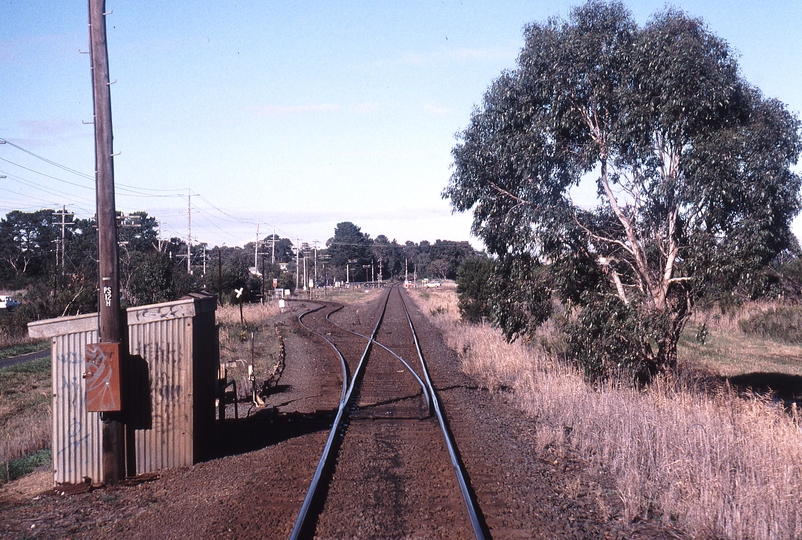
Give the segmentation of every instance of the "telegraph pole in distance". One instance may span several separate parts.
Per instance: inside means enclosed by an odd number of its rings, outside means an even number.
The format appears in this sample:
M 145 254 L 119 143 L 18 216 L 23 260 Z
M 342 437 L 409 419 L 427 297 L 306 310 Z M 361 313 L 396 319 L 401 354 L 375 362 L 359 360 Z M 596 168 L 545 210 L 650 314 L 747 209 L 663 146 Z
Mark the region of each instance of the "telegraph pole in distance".
M 56 240 L 56 260 L 55 264 L 61 267 L 61 275 L 54 270 L 53 275 L 55 283 L 53 287 L 53 294 L 55 295 L 59 289 L 64 286 L 64 254 L 67 250 L 67 225 L 74 225 L 75 223 L 71 221 L 67 221 L 67 205 L 62 203 L 60 212 L 53 212 L 53 215 L 61 217 L 61 241 Z
M 71 215 L 66 212 L 66 205 L 62 205 L 62 210 L 59 212 L 54 212 L 54 215 L 58 216 L 62 219 L 60 223 L 61 229 L 61 240 L 59 244 L 60 252 L 59 256 L 60 272 L 63 279 L 65 272 L 65 262 L 66 240 L 66 227 L 75 223 L 71 221 L 66 221 L 66 216 Z
M 116 213 L 113 168 L 113 144 L 109 71 L 105 18 L 105 0 L 89 0 L 89 43 L 90 47 L 94 113 L 99 271 L 99 334 L 101 344 L 115 346 L 119 356 L 122 333 L 121 324 Z M 117 414 L 100 412 L 104 420 L 102 431 L 102 444 L 104 483 L 115 484 L 124 477 L 125 464 L 124 447 L 124 426 Z
M 190 274 L 192 273 L 191 268 L 191 191 L 192 190 L 188 189 L 188 225 L 187 248 L 187 273 Z
M 262 297 L 261 302 L 263 305 L 265 301 L 265 282 L 266 278 L 265 269 L 265 253 L 263 248 L 261 259 L 262 266 L 261 287 L 261 293 Z
M 218 304 L 222 307 L 222 247 L 218 247 L 218 285 L 217 289 L 218 299 Z
M 317 289 L 318 284 L 317 265 L 317 245 L 319 241 L 315 240 L 314 243 L 314 289 Z
M 258 255 L 259 235 L 259 231 L 260 225 L 261 224 L 257 223 L 256 238 L 254 250 L 254 267 L 258 273 Z

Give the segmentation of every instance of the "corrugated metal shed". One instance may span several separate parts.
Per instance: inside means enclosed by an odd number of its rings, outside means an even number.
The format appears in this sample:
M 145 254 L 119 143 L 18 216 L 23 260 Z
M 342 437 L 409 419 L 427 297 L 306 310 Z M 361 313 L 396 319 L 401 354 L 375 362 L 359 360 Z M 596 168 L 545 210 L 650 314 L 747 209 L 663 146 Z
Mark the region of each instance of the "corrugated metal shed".
M 90 413 L 86 410 L 84 368 L 85 370 L 84 351 L 86 344 L 98 342 L 98 314 L 80 316 L 29 323 L 29 333 L 31 337 L 51 339 L 52 375 L 52 386 L 53 442 L 52 451 L 55 483 L 81 483 L 85 476 L 96 480 L 102 478 L 101 422 L 98 413 Z
M 130 363 L 133 369 L 128 381 L 139 381 L 131 389 L 131 410 L 137 416 L 135 435 L 136 456 L 135 474 L 194 464 L 209 452 L 209 436 L 214 433 L 215 410 L 214 405 L 219 360 L 214 312 L 216 305 L 216 297 L 206 296 L 129 309 L 128 315 Z M 134 406 L 145 404 L 147 399 L 149 410 L 138 409 Z M 140 371 L 147 368 L 147 379 Z M 143 388 L 145 381 L 149 381 L 148 388 Z M 129 459 L 129 469 L 134 465 Z
M 130 308 L 127 314 L 130 357 L 126 361 L 123 376 L 123 406 L 126 417 L 127 475 L 133 475 L 196 463 L 210 454 L 214 437 L 215 411 L 214 407 L 219 363 L 218 334 L 215 320 L 216 296 L 198 294 L 173 302 Z M 56 483 L 77 483 L 88 477 L 96 481 L 103 477 L 100 414 L 85 411 L 84 352 L 86 344 L 97 342 L 97 314 L 30 323 L 30 336 L 51 338 L 53 365 L 53 437 L 54 479 Z

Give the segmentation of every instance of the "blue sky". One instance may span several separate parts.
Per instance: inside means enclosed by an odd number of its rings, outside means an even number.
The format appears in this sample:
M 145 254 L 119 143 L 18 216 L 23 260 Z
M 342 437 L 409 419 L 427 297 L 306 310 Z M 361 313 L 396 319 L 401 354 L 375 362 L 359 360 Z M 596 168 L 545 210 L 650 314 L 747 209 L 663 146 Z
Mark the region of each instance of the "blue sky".
M 107 0 L 107 25 L 113 111 L 117 207 L 123 211 L 145 210 L 160 219 L 163 236 L 187 237 L 188 193 L 191 197 L 192 243 L 240 245 L 274 231 L 293 240 L 325 243 L 339 221 L 352 221 L 373 237 L 383 234 L 400 242 L 443 239 L 478 241 L 469 235 L 470 214 L 454 214 L 440 195 L 449 178 L 454 134 L 464 128 L 490 82 L 505 69 L 514 68 L 525 23 L 566 15 L 575 2 L 553 0 L 488 2 L 426 1 L 383 2 L 197 1 Z M 87 51 L 87 1 L 0 0 L 0 137 L 34 154 L 0 143 L 0 207 L 0 216 L 14 209 L 30 210 L 65 206 L 82 218 L 94 214 L 93 162 L 92 95 Z M 802 110 L 802 1 L 687 0 L 672 3 L 704 21 L 738 52 L 744 77 L 798 113 Z M 639 24 L 665 5 L 662 0 L 626 2 Z M 802 236 L 802 220 L 797 220 L 794 230 Z M 59 168 L 36 155 L 69 169 Z

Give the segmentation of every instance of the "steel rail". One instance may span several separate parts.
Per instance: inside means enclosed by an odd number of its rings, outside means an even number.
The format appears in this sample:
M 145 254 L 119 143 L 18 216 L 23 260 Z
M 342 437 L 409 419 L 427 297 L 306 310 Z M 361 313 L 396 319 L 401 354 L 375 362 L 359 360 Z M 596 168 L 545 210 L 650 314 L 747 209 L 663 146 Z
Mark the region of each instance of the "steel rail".
M 402 294 L 398 291 L 404 309 L 419 357 L 425 379 L 432 397 L 433 406 L 446 442 L 447 449 L 452 462 L 473 529 L 477 540 L 485 540 L 486 526 L 477 503 L 469 487 L 465 471 L 457 452 L 453 436 L 448 428 L 440 405 L 435 392 L 413 323 Z
M 344 397 L 340 402 L 336 416 L 321 457 L 319 461 L 290 537 L 291 540 L 300 539 L 307 526 L 307 517 L 317 492 L 319 484 L 324 472 L 329 465 L 336 437 L 342 427 L 343 419 L 357 383 L 361 379 L 366 363 L 365 362 L 385 313 L 389 296 L 389 291 L 385 298 L 384 306 L 354 373 Z M 332 342 L 324 337 L 333 346 Z M 338 349 L 338 355 L 342 357 Z
M 386 351 L 402 363 L 417 381 L 421 388 L 424 397 L 426 401 L 427 411 L 427 415 L 431 416 L 433 411 L 432 406 L 432 402 L 429 390 L 425 383 L 405 359 L 389 348 L 380 342 L 373 339 L 373 343 Z M 329 319 L 329 315 L 334 314 L 336 310 L 326 315 L 326 320 L 336 327 L 348 333 L 350 333 L 366 340 L 371 341 L 370 337 L 343 327 Z
M 344 402 L 348 385 L 348 369 L 346 361 L 339 350 L 333 342 L 324 335 L 316 332 L 307 326 L 302 320 L 304 316 L 325 309 L 326 303 L 314 309 L 311 309 L 299 315 L 298 320 L 302 327 L 326 341 L 334 350 L 338 357 L 341 363 L 342 370 L 343 384 L 340 398 L 340 402 Z M 330 314 L 342 309 L 343 305 L 341 305 L 325 316 L 327 320 Z
M 340 406 L 321 458 L 290 537 L 293 540 L 300 538 L 308 525 L 307 520 L 309 511 L 316 495 L 319 483 L 324 471 L 329 464 L 336 436 L 340 431 L 344 416 L 356 386 L 363 375 L 365 361 L 373 343 L 389 352 L 406 366 L 422 386 L 430 413 L 433 410 L 438 420 L 466 507 L 475 537 L 479 540 L 485 540 L 487 529 L 477 503 L 470 489 L 465 471 L 457 452 L 455 442 L 447 424 L 438 399 L 436 395 L 412 320 L 400 290 L 398 294 L 408 322 L 424 376 L 425 384 L 404 359 L 375 339 L 377 333 L 386 312 L 390 294 L 396 287 L 392 287 L 385 297 L 383 308 L 371 336 L 365 336 L 342 327 L 330 320 L 328 313 L 326 319 L 336 327 L 367 340 L 367 344 Z M 338 356 L 342 359 L 342 355 L 334 344 L 323 335 L 313 331 L 301 322 L 304 327 L 312 333 L 323 338 L 337 351 Z M 323 308 L 321 307 L 301 315 L 298 319 L 309 313 Z

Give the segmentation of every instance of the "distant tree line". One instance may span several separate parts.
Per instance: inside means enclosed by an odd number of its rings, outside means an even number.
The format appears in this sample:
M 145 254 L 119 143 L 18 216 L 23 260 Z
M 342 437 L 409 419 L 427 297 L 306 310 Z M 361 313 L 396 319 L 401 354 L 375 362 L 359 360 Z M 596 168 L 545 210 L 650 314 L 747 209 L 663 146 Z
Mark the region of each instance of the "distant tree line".
M 442 241 L 399 244 L 383 235 L 372 238 L 351 222 L 337 223 L 333 237 L 318 249 L 305 243 L 297 246 L 289 239 L 271 235 L 241 247 L 191 245 L 189 266 L 186 240 L 178 238 L 160 239 L 157 217 L 142 211 L 118 216 L 120 290 L 123 306 L 143 305 L 177 299 L 191 292 L 206 291 L 219 295 L 223 302 L 235 302 L 236 290 L 242 289 L 242 301 L 251 302 L 272 294 L 274 287 L 293 290 L 316 278 L 318 287 L 346 281 L 353 283 L 377 280 L 403 279 L 408 268 L 409 277 L 454 279 L 461 260 L 476 254 L 469 242 Z M 0 220 L 0 290 L 24 291 L 23 303 L 13 315 L 0 318 L 3 331 L 22 333 L 28 321 L 97 311 L 97 233 L 95 220 L 78 218 L 73 214 L 51 209 L 43 209 L 34 212 L 12 211 Z
M 411 281 L 415 275 L 419 278 L 446 279 L 455 279 L 461 261 L 476 254 L 469 242 L 437 240 L 433 243 L 426 241 L 415 243 L 410 241 L 400 244 L 395 240 L 389 240 L 384 234 L 371 239 L 369 234 L 363 233 L 359 227 L 350 222 L 340 222 L 335 229 L 334 236 L 326 242 L 325 256 L 329 257 L 332 270 L 331 276 L 339 281 L 361 282 L 375 280 L 386 280 L 408 276 Z

